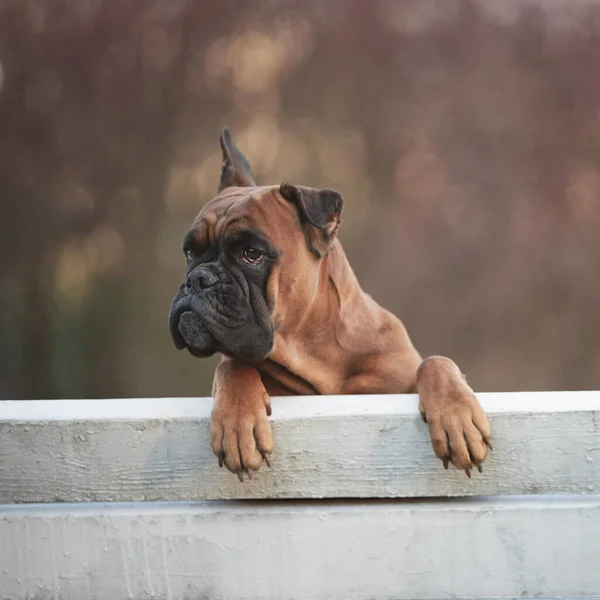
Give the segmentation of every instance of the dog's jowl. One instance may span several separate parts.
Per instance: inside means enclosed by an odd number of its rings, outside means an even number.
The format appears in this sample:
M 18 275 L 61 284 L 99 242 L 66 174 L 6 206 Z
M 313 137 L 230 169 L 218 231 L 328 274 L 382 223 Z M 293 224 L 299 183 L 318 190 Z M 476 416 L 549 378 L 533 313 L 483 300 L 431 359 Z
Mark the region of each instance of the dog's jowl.
M 211 418 L 212 447 L 220 462 L 243 480 L 243 472 L 251 476 L 273 452 L 273 440 L 268 419 L 271 395 L 395 393 L 418 392 L 420 410 L 429 427 L 433 449 L 446 468 L 450 462 L 470 475 L 474 465 L 481 470 L 490 442 L 490 425 L 470 386 L 453 360 L 437 355 L 423 360 L 412 344 L 403 323 L 362 291 L 336 236 L 342 220 L 343 197 L 336 191 L 289 184 L 260 186 L 255 183 L 250 166 L 225 127 L 221 135 L 223 162 L 218 194 L 203 207 L 183 241 L 183 250 L 187 264 L 187 273 L 173 301 L 168 321 L 175 345 L 200 358 L 221 352 L 222 356 L 213 381 L 214 406 Z

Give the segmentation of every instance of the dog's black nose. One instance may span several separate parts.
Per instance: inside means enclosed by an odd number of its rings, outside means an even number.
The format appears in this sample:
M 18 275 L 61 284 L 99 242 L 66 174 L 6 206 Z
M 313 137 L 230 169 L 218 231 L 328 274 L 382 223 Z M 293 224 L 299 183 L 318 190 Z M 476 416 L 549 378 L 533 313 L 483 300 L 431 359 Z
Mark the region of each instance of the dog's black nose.
M 197 292 L 210 287 L 216 284 L 218 280 L 216 275 L 205 269 L 198 267 L 189 273 L 185 281 L 185 286 L 188 291 L 193 292 Z

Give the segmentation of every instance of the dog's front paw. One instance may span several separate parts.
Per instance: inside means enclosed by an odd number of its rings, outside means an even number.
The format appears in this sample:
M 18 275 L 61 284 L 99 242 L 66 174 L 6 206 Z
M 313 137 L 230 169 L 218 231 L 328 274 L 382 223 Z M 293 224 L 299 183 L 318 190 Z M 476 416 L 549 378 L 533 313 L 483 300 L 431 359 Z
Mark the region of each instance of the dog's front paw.
M 247 396 L 231 398 L 222 394 L 217 396 L 211 416 L 211 443 L 213 451 L 218 458 L 219 466 L 225 465 L 228 470 L 238 475 L 239 480 L 243 481 L 243 473 L 247 473 L 249 480 L 253 479 L 254 472 L 258 470 L 264 460 L 270 468 L 270 458 L 274 445 L 271 428 L 267 418 L 271 413 L 269 396 L 265 394 L 251 393 Z
M 473 391 L 454 363 L 448 359 L 434 357 L 423 362 L 419 374 L 419 408 L 423 418 L 429 426 L 431 441 L 435 453 L 447 469 L 450 462 L 456 467 L 466 472 L 467 476 L 471 478 L 471 470 L 475 465 L 482 473 L 482 464 L 491 448 L 491 430 L 489 422 Z
M 489 422 L 478 401 L 470 387 L 466 383 L 457 385 L 445 390 L 442 396 L 437 398 L 433 401 L 420 403 L 420 407 L 423 418 L 428 423 L 432 445 L 435 453 L 442 461 L 446 469 L 450 461 L 456 467 L 466 472 L 467 476 L 471 478 L 471 470 L 475 465 L 482 473 L 482 464 L 491 445 L 490 437 L 491 433 Z

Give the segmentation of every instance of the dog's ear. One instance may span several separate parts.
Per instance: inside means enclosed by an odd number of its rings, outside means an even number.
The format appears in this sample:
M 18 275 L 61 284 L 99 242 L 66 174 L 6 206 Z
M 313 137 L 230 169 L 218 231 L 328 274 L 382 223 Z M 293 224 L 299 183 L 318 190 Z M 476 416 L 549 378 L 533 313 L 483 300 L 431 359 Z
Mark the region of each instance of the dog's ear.
M 341 216 L 343 201 L 341 194 L 333 190 L 327 189 L 319 190 L 314 188 L 295 186 L 283 183 L 280 187 L 279 191 L 284 198 L 297 206 L 300 217 L 304 225 L 305 234 L 309 248 L 318 257 L 324 256 L 331 248 L 338 229 L 342 221 Z
M 224 127 L 221 132 L 220 141 L 223 157 L 221 176 L 218 190 L 219 192 L 228 187 L 252 187 L 256 185 L 248 161 L 236 145 L 228 128 Z

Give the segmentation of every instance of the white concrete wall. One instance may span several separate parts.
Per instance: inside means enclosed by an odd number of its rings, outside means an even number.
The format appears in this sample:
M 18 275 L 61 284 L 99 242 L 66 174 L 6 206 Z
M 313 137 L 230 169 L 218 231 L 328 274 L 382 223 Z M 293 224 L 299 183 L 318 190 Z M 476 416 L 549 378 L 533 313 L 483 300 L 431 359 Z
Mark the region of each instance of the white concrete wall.
M 415 396 L 327 397 L 274 399 L 272 421 L 277 446 L 271 470 L 262 468 L 254 482 L 240 483 L 235 476 L 217 467 L 208 440 L 209 399 L 153 399 L 86 401 L 0 402 L 0 600 L 236 600 L 309 600 L 487 598 L 600 598 L 600 392 L 479 394 L 492 423 L 495 449 L 486 462 L 483 474 L 474 473 L 471 480 L 456 470 L 445 471 L 431 451 L 426 424 L 421 423 Z
M 256 498 L 416 497 L 553 493 L 600 493 L 600 392 L 563 392 L 559 393 L 479 394 L 483 407 L 489 414 L 493 430 L 494 451 L 489 455 L 481 475 L 475 472 L 471 480 L 455 469 L 445 471 L 431 449 L 428 432 L 418 413 L 416 395 L 274 398 L 272 422 L 276 445 L 272 469 L 261 468 L 254 482 L 240 483 L 234 475 L 219 469 L 209 444 L 210 399 L 139 399 L 84 401 L 0 402 L 0 503 L 227 499 Z
M 0 597 L 15 600 L 128 600 L 331 600 L 380 599 L 384 600 L 463 598 L 600 598 L 600 498 L 594 497 L 554 499 L 458 499 L 356 503 L 304 502 L 157 503 L 96 505 L 11 506 L 0 516 Z

